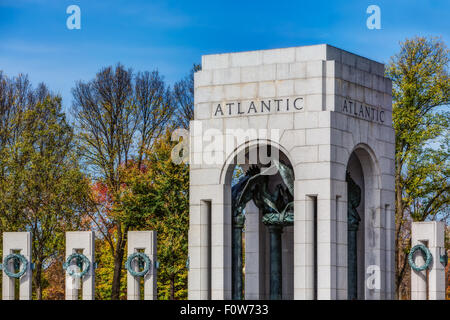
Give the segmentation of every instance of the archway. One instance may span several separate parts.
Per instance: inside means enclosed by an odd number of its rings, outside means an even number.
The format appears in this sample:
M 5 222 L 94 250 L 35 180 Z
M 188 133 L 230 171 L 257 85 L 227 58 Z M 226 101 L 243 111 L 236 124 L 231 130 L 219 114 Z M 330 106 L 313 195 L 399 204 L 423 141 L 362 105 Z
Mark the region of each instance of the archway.
M 231 190 L 231 229 L 232 255 L 231 264 L 232 269 L 231 278 L 232 298 L 237 300 L 244 299 L 293 299 L 294 284 L 293 280 L 294 272 L 293 235 L 294 195 L 293 188 L 294 176 L 292 164 L 285 152 L 281 151 L 279 146 L 274 146 L 270 141 L 260 142 L 255 143 L 249 143 L 237 149 L 232 158 L 227 162 L 224 185 Z M 241 170 L 240 176 L 236 176 L 236 168 Z
M 360 144 L 351 153 L 347 163 L 346 171 L 347 193 L 347 291 L 349 300 L 362 300 L 367 298 L 366 285 L 366 274 L 367 266 L 371 264 L 371 249 L 376 246 L 375 226 L 374 221 L 379 219 L 375 216 L 381 213 L 377 209 L 379 206 L 380 190 L 379 171 L 377 162 L 373 152 L 367 145 Z

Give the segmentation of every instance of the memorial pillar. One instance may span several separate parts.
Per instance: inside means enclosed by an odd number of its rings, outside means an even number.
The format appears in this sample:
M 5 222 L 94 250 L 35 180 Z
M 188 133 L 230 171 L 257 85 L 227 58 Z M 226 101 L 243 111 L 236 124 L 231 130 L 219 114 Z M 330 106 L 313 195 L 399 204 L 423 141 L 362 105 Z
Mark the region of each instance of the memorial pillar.
M 81 278 L 72 276 L 66 271 L 66 283 L 65 294 L 66 300 L 78 300 L 79 289 L 82 289 L 82 300 L 95 300 L 95 235 L 93 231 L 75 231 L 73 232 L 66 232 L 66 262 L 70 255 L 77 253 L 84 255 L 90 261 L 89 270 Z M 76 266 L 76 268 L 82 268 L 86 266 Z M 83 270 L 77 270 L 77 272 L 81 272 Z
M 28 262 L 25 273 L 19 278 L 20 283 L 19 300 L 31 300 L 32 296 L 32 265 L 31 261 L 32 257 L 31 250 L 31 232 L 3 232 L 3 262 L 9 254 L 17 253 L 23 256 Z M 6 274 L 5 269 L 6 267 L 10 271 L 14 270 L 14 259 L 11 259 L 7 266 L 3 266 L 2 291 L 2 296 L 3 300 L 15 300 L 15 278 L 10 277 Z M 19 268 L 23 268 L 22 264 Z
M 417 245 L 423 245 L 429 249 L 432 258 L 427 269 L 421 271 L 411 270 L 411 300 L 424 300 L 428 298 L 430 300 L 445 300 L 445 267 L 443 263 L 445 252 L 445 223 L 442 221 L 432 221 L 428 222 L 412 222 L 412 249 Z M 415 265 L 419 267 L 423 266 L 425 262 L 424 257 L 422 253 L 416 253 L 411 258 Z
M 150 260 L 149 270 L 144 276 L 144 300 L 157 300 L 157 270 L 156 266 L 157 256 L 157 235 L 156 231 L 128 231 L 128 255 L 138 252 L 143 251 L 143 253 L 147 255 Z M 127 300 L 140 300 L 140 277 L 136 277 L 128 272 L 127 275 Z M 136 272 L 139 260 L 137 258 L 132 261 L 132 267 Z

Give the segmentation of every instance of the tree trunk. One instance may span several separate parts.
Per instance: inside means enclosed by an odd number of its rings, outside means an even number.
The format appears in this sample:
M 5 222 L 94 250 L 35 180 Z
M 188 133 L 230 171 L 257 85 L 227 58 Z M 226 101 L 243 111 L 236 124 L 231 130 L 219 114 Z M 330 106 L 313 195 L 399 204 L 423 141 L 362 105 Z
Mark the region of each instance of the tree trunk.
M 37 300 L 42 300 L 42 264 L 39 262 L 37 262 L 35 266 L 34 279 L 34 283 L 36 292 L 36 296 Z
M 175 287 L 174 289 L 175 285 L 174 283 L 175 281 L 175 277 L 173 276 L 171 276 L 170 283 L 170 300 L 175 300 Z
M 114 300 L 119 300 L 120 298 L 120 282 L 122 266 L 124 251 L 119 249 L 118 251 L 117 249 L 114 259 L 114 271 L 113 275 L 112 288 L 111 299 Z
M 400 286 L 401 288 L 401 279 L 399 275 L 400 254 L 400 252 L 399 243 L 398 245 L 397 243 L 396 254 L 396 278 L 395 276 L 396 281 L 395 285 L 396 289 L 396 299 L 399 300 L 401 299 Z
M 118 256 L 116 255 L 114 258 L 114 270 L 113 275 L 112 288 L 111 299 L 114 300 L 119 300 L 120 296 L 120 279 L 122 263 L 122 259 Z
M 127 238 L 127 233 L 128 229 L 127 227 L 123 233 L 121 231 L 121 227 L 119 224 L 117 233 L 118 239 L 116 250 L 114 256 L 114 269 L 112 287 L 111 300 L 120 300 L 120 285 L 122 266 L 124 254 L 124 249 L 126 244 Z
M 403 241 L 401 241 L 401 232 L 403 221 L 403 213 L 402 192 L 401 175 L 401 171 L 402 167 L 401 162 L 397 154 L 396 163 L 395 186 L 395 196 L 396 206 L 395 210 L 396 232 L 395 236 L 396 240 L 395 246 L 396 252 L 395 267 L 396 273 L 395 277 L 396 281 L 395 285 L 396 289 L 396 297 L 399 301 L 401 297 L 400 290 L 403 275 L 400 275 L 401 254 L 403 247 Z

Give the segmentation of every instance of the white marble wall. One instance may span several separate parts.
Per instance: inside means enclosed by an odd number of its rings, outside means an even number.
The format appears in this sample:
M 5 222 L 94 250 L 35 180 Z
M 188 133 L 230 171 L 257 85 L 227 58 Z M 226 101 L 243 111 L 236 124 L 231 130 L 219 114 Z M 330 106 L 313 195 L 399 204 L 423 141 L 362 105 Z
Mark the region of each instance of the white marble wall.
M 195 118 L 204 128 L 215 128 L 221 133 L 230 128 L 280 129 L 280 142 L 270 142 L 285 154 L 293 165 L 295 176 L 294 273 L 294 299 L 312 299 L 314 295 L 313 280 L 313 242 L 311 211 L 308 207 L 309 198 L 316 197 L 318 205 L 318 226 L 317 263 L 318 277 L 317 298 L 322 299 L 347 299 L 346 222 L 346 193 L 345 172 L 351 152 L 356 152 L 364 172 L 366 187 L 365 214 L 370 220 L 366 251 L 366 261 L 380 265 L 382 277 L 381 289 L 366 293 L 366 299 L 393 298 L 394 228 L 394 134 L 391 121 L 391 81 L 384 77 L 384 65 L 327 45 L 301 47 L 202 56 L 202 71 L 195 73 Z M 189 274 L 189 299 L 201 299 L 201 273 L 212 272 L 211 299 L 226 299 L 231 297 L 231 200 L 230 189 L 232 165 L 229 161 L 243 150 L 243 144 L 232 150 L 218 150 L 224 161 L 218 164 L 191 164 L 190 179 L 190 219 L 189 252 L 191 264 Z M 299 96 L 303 97 L 305 107 L 299 111 L 263 113 L 253 114 L 214 116 L 214 111 L 218 103 L 282 98 L 293 99 Z M 211 244 L 212 264 L 210 271 L 200 264 L 199 252 L 204 235 L 200 231 L 200 204 L 202 200 L 211 201 L 212 211 L 211 221 L 212 235 Z M 344 100 L 356 101 L 378 108 L 386 113 L 384 123 L 369 121 L 342 112 Z M 191 131 L 191 160 L 202 156 L 202 152 L 195 149 L 202 137 L 200 133 Z M 252 140 L 245 144 L 252 147 L 259 142 Z

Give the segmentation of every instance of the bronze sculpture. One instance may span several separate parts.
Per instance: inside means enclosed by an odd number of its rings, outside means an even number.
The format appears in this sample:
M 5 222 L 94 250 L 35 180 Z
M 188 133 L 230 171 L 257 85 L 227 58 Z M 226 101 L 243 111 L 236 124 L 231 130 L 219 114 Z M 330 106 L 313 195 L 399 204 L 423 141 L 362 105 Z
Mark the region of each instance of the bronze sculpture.
M 260 168 L 256 166 L 251 166 L 246 173 L 232 188 L 233 239 L 232 252 L 233 256 L 232 279 L 233 277 L 232 293 L 233 299 L 242 300 L 242 230 L 245 221 L 244 208 L 249 201 L 253 200 L 255 204 L 263 213 L 262 222 L 269 228 L 270 236 L 270 249 L 271 255 L 270 270 L 270 295 L 271 299 L 281 299 L 281 279 L 282 275 L 281 260 L 281 235 L 284 226 L 292 225 L 294 220 L 293 209 L 293 204 L 294 174 L 292 169 L 284 163 L 273 158 L 271 167 L 266 167 Z M 269 189 L 269 174 L 275 167 L 282 178 L 285 187 L 282 183 L 277 185 L 272 195 Z
M 347 258 L 348 266 L 348 299 L 353 300 L 357 299 L 357 233 L 361 219 L 357 211 L 357 207 L 360 205 L 361 199 L 361 189 L 354 181 L 351 177 L 350 173 L 347 170 L 346 174 L 347 190 L 347 216 L 348 222 L 347 226 L 348 230 L 348 254 Z

